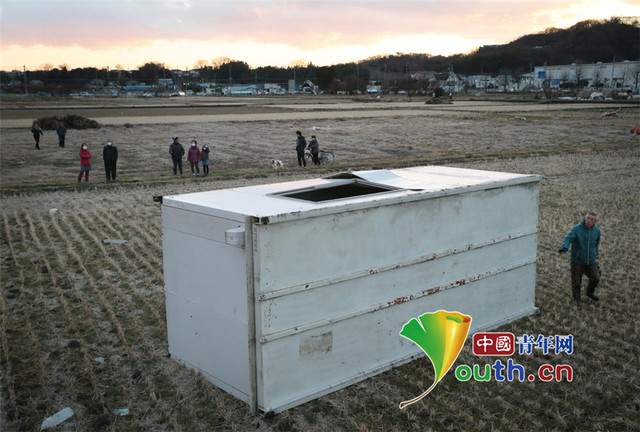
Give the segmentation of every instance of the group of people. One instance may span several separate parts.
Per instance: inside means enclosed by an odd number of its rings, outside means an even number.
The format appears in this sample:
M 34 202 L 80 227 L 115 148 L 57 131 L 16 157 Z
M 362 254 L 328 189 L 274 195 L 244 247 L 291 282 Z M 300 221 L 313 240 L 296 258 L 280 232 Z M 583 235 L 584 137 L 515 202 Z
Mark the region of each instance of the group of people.
M 193 139 L 187 153 L 187 160 L 190 164 L 192 175 L 196 176 L 200 176 L 200 165 L 202 165 L 202 171 L 204 176 L 209 176 L 210 156 L 210 149 L 206 144 L 200 149 L 195 139 Z M 116 182 L 118 153 L 117 147 L 108 139 L 103 149 L 103 159 L 105 167 L 106 182 Z M 183 174 L 182 159 L 185 154 L 184 148 L 180 142 L 179 137 L 174 137 L 169 150 L 173 163 L 173 171 L 174 175 Z M 80 171 L 78 175 L 78 182 L 82 182 L 82 176 L 88 182 L 91 169 L 91 160 L 92 156 L 87 143 L 82 143 L 79 151 L 80 163 Z M 30 129 L 35 141 L 35 148 L 40 150 L 39 142 L 43 132 L 38 122 L 34 120 Z M 59 146 L 64 149 L 67 129 L 63 123 L 60 121 L 56 129 L 59 140 Z
M 105 167 L 106 182 L 116 182 L 118 153 L 117 147 L 113 145 L 111 139 L 108 139 L 103 149 L 103 159 Z M 81 143 L 79 154 L 80 160 L 80 171 L 77 179 L 80 183 L 83 176 L 88 183 L 91 169 L 91 153 L 86 143 Z M 35 141 L 35 149 L 41 150 L 39 145 L 40 137 L 44 135 L 42 129 L 37 121 L 33 121 L 30 129 Z M 67 129 L 63 122 L 59 122 L 56 128 L 56 132 L 58 136 L 58 146 L 64 149 Z
M 200 176 L 200 163 L 202 166 L 204 176 L 208 176 L 209 172 L 210 158 L 209 159 L 210 150 L 207 144 L 203 145 L 202 150 L 198 146 L 197 141 L 193 139 L 187 153 L 187 160 L 190 164 L 191 172 L 193 176 Z M 180 142 L 179 137 L 174 137 L 172 143 L 169 148 L 169 153 L 171 156 L 173 164 L 173 172 L 174 176 L 183 174 L 182 159 L 185 153 L 184 148 Z
M 116 182 L 116 175 L 118 155 L 117 147 L 113 145 L 111 139 L 108 139 L 103 149 L 103 159 L 105 167 L 106 179 L 107 182 Z M 81 166 L 80 171 L 77 181 L 80 182 L 84 173 L 85 178 L 85 182 L 89 182 L 89 174 L 91 170 L 91 154 L 87 144 L 83 143 L 79 152 Z
M 35 148 L 40 150 L 39 142 L 40 138 L 43 134 L 42 129 L 36 120 L 32 124 L 30 129 L 35 141 Z M 64 149 L 65 143 L 66 133 L 67 129 L 63 122 L 59 122 L 58 126 L 56 128 L 56 132 L 58 136 L 59 140 L 59 146 Z
M 319 158 L 319 144 L 317 140 L 315 135 L 312 135 L 308 146 L 305 138 L 300 131 L 296 131 L 297 138 L 296 141 L 296 149 L 297 155 L 298 165 L 306 170 L 305 150 L 310 150 L 312 156 L 312 160 L 315 165 L 321 165 Z

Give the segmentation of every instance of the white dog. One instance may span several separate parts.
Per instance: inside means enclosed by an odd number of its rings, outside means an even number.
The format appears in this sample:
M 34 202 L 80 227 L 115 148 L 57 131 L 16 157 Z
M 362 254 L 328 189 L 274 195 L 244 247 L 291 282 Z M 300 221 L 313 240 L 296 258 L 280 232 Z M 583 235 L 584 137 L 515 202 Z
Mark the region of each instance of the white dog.
M 271 159 L 271 162 L 273 169 L 277 171 L 279 169 L 284 169 L 284 165 L 282 161 L 281 160 Z

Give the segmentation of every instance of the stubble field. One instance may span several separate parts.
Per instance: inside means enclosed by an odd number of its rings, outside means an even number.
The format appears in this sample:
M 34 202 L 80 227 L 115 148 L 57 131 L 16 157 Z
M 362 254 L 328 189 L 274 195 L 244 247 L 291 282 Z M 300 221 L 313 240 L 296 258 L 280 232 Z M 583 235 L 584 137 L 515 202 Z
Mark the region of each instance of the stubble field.
M 640 286 L 636 277 L 640 253 L 640 141 L 628 129 L 640 119 L 638 107 L 578 107 L 458 103 L 433 109 L 422 104 L 369 107 L 346 101 L 301 109 L 298 100 L 268 106 L 221 107 L 181 116 L 182 108 L 157 123 L 146 123 L 149 109 L 136 109 L 140 115 L 105 121 L 102 130 L 69 131 L 67 148 L 59 149 L 53 132 L 46 132 L 38 153 L 26 128 L 6 127 L 5 118 L 21 119 L 14 111 L 3 111 L 0 133 L 1 250 L 0 297 L 0 376 L 2 385 L 0 430 L 37 431 L 43 419 L 68 406 L 75 416 L 53 429 L 63 431 L 209 431 L 213 430 L 306 431 L 550 430 L 637 431 L 640 412 L 640 324 Z M 402 411 L 397 404 L 424 391 L 434 380 L 430 360 L 420 359 L 272 417 L 252 416 L 245 405 L 167 357 L 160 207 L 151 201 L 154 196 L 300 179 L 349 169 L 388 168 L 435 164 L 544 175 L 540 195 L 536 304 L 539 313 L 499 328 L 517 335 L 574 335 L 574 354 L 516 356 L 515 360 L 531 371 L 546 363 L 572 365 L 573 382 L 535 382 L 457 381 L 451 370 L 428 397 Z M 598 212 L 602 236 L 600 262 L 603 272 L 597 304 L 587 299 L 579 309 L 571 303 L 568 257 L 556 253 L 562 239 L 589 209 Z M 177 135 L 211 145 L 214 158 L 211 177 L 173 177 L 167 151 L 171 136 Z M 335 165 L 303 171 L 294 166 L 293 138 L 298 128 L 308 137 L 315 132 L 322 146 L 336 153 Z M 108 136 L 120 148 L 119 183 L 106 185 L 101 167 L 101 147 Z M 90 183 L 76 184 L 79 142 L 88 142 L 95 158 Z M 468 343 L 455 364 L 494 363 L 474 356 Z M 85 110 L 86 117 L 115 119 L 112 110 Z M 284 170 L 274 174 L 267 161 L 273 157 L 284 160 Z M 603 111 L 618 111 L 617 118 L 602 117 Z M 128 408 L 128 415 L 118 416 L 112 410 Z M 200 262 L 183 265 L 206 266 L 207 256 Z M 128 240 L 119 245 L 108 240 Z M 22 121 L 34 116 L 27 111 Z

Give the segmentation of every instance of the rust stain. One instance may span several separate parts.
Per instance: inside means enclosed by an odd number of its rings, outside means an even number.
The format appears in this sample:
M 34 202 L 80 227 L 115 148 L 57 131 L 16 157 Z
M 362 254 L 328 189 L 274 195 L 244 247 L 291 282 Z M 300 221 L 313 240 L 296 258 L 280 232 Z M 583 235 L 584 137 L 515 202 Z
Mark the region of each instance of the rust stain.
M 407 301 L 412 300 L 410 299 L 414 296 L 409 296 L 407 297 L 400 297 L 393 300 L 387 303 L 389 305 L 396 305 L 401 304 Z

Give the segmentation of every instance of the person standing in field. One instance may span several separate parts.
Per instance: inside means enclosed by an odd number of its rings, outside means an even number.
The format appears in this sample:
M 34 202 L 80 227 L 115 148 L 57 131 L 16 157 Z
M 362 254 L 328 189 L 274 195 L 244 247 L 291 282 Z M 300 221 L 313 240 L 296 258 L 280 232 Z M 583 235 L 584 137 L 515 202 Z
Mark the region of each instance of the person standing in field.
M 308 147 L 311 153 L 314 165 L 320 165 L 320 161 L 318 157 L 319 153 L 319 144 L 317 140 L 315 135 L 312 135 Z
M 32 122 L 31 131 L 35 141 L 35 147 L 36 149 L 40 149 L 39 142 L 40 138 L 43 134 L 43 132 L 37 121 Z
M 198 176 L 200 175 L 199 164 L 201 156 L 201 152 L 197 146 L 197 141 L 192 139 L 191 145 L 188 151 L 187 159 L 190 164 L 191 171 L 193 176 L 195 176 L 197 171 Z
M 90 161 L 91 157 L 91 154 L 86 143 L 82 143 L 79 153 L 81 163 L 81 167 L 80 172 L 78 176 L 78 182 L 81 182 L 82 175 L 85 174 L 85 182 L 89 182 L 89 173 L 91 169 Z
M 56 132 L 59 138 L 59 147 L 64 148 L 65 146 L 66 128 L 63 123 L 64 122 L 59 122 L 59 123 L 56 129 Z
M 297 138 L 296 143 L 296 148 L 298 163 L 300 167 L 304 167 L 306 170 L 306 163 L 304 155 L 304 151 L 307 147 L 307 143 L 305 138 L 300 131 L 296 131 Z
M 173 137 L 173 143 L 170 145 L 169 152 L 172 158 L 173 166 L 173 170 L 174 176 L 177 175 L 178 168 L 181 177 L 183 173 L 182 162 L 182 157 L 184 156 L 185 152 L 183 147 L 179 140 L 179 137 Z
M 112 144 L 112 140 L 108 139 L 103 149 L 103 158 L 105 167 L 106 177 L 106 182 L 116 181 L 116 168 L 118 157 L 118 152 L 117 147 Z
M 600 242 L 600 229 L 596 226 L 597 220 L 597 215 L 593 212 L 588 212 L 584 220 L 572 228 L 570 232 L 565 238 L 558 253 L 565 254 L 571 246 L 571 278 L 573 298 L 574 304 L 579 306 L 581 302 L 581 285 L 583 275 L 586 275 L 589 280 L 586 291 L 586 295 L 596 302 L 600 298 L 594 293 L 600 279 L 600 270 L 597 262 L 598 250 Z
M 204 176 L 208 176 L 209 172 L 209 168 L 210 162 L 209 158 L 210 150 L 207 144 L 204 144 L 200 154 L 200 159 L 202 164 L 203 170 L 203 174 Z

